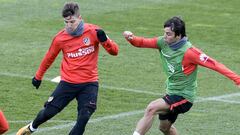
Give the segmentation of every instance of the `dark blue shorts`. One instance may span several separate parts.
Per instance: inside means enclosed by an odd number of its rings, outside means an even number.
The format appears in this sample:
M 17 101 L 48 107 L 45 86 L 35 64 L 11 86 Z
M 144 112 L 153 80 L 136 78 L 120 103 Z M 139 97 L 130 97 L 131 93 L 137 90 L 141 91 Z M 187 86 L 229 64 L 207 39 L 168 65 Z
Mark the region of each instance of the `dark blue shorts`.
M 192 106 L 192 103 L 185 99 L 184 97 L 176 95 L 165 95 L 163 98 L 163 99 L 166 103 L 170 105 L 170 108 L 168 113 L 166 114 L 159 114 L 159 119 L 162 120 L 168 120 L 172 123 L 174 123 L 176 121 L 178 114 L 184 113 L 188 111 L 189 111 Z
M 71 101 L 75 98 L 78 102 L 78 112 L 81 108 L 85 107 L 89 107 L 93 109 L 94 111 L 96 108 L 97 103 L 98 87 L 98 82 L 93 82 L 77 84 L 74 84 L 63 81 L 60 81 L 60 82 L 45 104 L 45 106 L 46 106 L 50 105 L 58 108 L 61 110 L 68 105 L 70 101 Z

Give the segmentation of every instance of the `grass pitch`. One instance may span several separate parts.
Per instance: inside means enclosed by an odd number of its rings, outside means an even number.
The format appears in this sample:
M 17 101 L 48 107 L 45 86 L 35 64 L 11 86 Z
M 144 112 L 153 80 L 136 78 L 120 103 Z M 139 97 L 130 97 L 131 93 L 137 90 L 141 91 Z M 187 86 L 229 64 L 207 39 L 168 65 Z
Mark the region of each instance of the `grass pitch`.
M 81 14 L 85 21 L 91 23 L 99 25 L 105 30 L 109 37 L 116 41 L 119 45 L 120 51 L 118 57 L 113 57 L 109 55 L 101 48 L 99 59 L 100 91 L 99 92 L 98 109 L 87 126 L 85 135 L 119 135 L 132 134 L 135 128 L 136 122 L 142 117 L 144 109 L 148 103 L 164 94 L 164 82 L 166 78 L 163 72 L 159 58 L 158 50 L 134 48 L 126 42 L 122 35 L 123 30 L 129 30 L 137 35 L 147 37 L 153 37 L 162 35 L 163 31 L 163 22 L 167 19 L 173 16 L 182 16 L 186 23 L 188 37 L 193 44 L 201 49 L 206 53 L 224 64 L 234 71 L 239 74 L 240 60 L 239 56 L 240 52 L 239 46 L 240 42 L 239 38 L 240 32 L 239 21 L 239 10 L 240 0 L 234 0 L 229 1 L 221 0 L 144 0 L 105 0 L 101 1 L 93 0 L 80 0 Z M 0 64 L 0 107 L 4 112 L 10 124 L 10 130 L 5 134 L 12 135 L 21 127 L 25 125 L 34 118 L 56 86 L 56 83 L 52 83 L 50 80 L 59 75 L 59 68 L 61 59 L 61 55 L 57 58 L 55 62 L 46 74 L 39 90 L 35 90 L 31 85 L 31 80 L 51 42 L 52 37 L 64 26 L 61 16 L 61 10 L 65 0 L 0 0 L 0 15 L 1 19 L 0 24 L 1 29 L 0 34 L 0 53 L 1 57 Z M 198 91 L 199 100 L 195 104 L 191 111 L 184 115 L 180 115 L 176 123 L 177 130 L 183 135 L 238 135 L 240 131 L 239 98 L 239 91 L 233 83 L 221 75 L 208 69 L 200 68 L 198 78 L 198 82 L 199 86 Z M 73 101 L 67 108 L 50 121 L 42 125 L 36 135 L 63 135 L 68 134 L 76 118 L 76 101 Z M 158 131 L 158 120 L 156 119 L 148 135 L 162 134 Z M 208 97 L 213 97 L 210 101 Z M 221 98 L 217 97 L 223 95 Z

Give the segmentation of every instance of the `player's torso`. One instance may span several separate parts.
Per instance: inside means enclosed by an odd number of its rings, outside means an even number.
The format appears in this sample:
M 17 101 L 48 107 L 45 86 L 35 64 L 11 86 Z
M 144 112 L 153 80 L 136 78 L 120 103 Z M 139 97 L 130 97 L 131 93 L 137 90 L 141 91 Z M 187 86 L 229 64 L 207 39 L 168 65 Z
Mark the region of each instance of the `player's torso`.
M 191 72 L 193 73 L 189 75 L 185 75 L 183 71 L 183 66 L 182 64 L 185 52 L 192 46 L 190 42 L 186 42 L 182 47 L 176 50 L 172 50 L 169 46 L 169 45 L 163 43 L 159 46 L 161 47 L 160 51 L 160 55 L 161 57 L 164 70 L 166 73 L 168 77 L 167 82 L 166 80 L 167 89 L 167 93 L 170 94 L 175 94 L 183 96 L 188 99 L 192 101 L 193 98 L 195 94 L 196 84 L 196 79 L 197 71 Z
M 61 44 L 61 49 L 63 53 L 65 58 L 67 59 L 71 59 L 82 58 L 85 56 L 90 55 L 95 52 L 98 51 L 98 43 L 99 43 L 97 39 L 93 29 L 86 27 L 86 28 L 81 36 L 75 37 L 69 35 L 65 35 L 61 37 L 65 39 L 62 39 Z
M 189 42 L 185 42 L 187 43 L 180 48 L 176 50 L 172 50 L 169 46 L 170 45 L 165 44 L 161 45 L 161 49 L 160 52 L 163 63 L 164 69 L 168 77 L 178 76 L 178 77 L 183 73 L 182 70 L 182 63 L 184 55 L 187 49 L 191 47 L 191 43 Z
M 86 25 L 85 23 L 83 35 L 76 37 L 71 36 L 65 32 L 62 33 L 61 37 L 58 37 L 63 56 L 61 67 L 61 75 L 62 79 L 68 82 L 77 83 L 87 82 L 92 81 L 96 81 L 98 77 L 97 68 L 98 57 L 99 47 L 99 42 L 97 38 L 95 28 L 98 28 L 96 27 L 89 27 L 87 23 Z

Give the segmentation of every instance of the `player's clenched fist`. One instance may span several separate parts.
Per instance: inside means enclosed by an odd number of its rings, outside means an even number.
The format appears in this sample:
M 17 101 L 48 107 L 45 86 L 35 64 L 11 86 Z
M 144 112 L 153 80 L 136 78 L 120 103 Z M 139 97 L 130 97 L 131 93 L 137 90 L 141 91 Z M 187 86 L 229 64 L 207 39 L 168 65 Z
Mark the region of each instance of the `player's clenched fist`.
M 133 38 L 133 33 L 130 31 L 125 31 L 124 30 L 123 35 L 127 40 L 132 40 Z
M 34 76 L 32 79 L 32 84 L 35 88 L 36 86 L 36 89 L 38 89 L 41 83 L 41 80 L 37 80 Z

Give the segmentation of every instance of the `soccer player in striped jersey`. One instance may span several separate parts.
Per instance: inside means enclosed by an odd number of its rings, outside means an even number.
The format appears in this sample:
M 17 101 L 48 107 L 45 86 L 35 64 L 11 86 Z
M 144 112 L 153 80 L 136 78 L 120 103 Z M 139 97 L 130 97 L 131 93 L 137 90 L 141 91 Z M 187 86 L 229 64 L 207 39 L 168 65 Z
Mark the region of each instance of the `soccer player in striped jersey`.
M 54 61 L 61 50 L 63 56 L 60 69 L 61 73 L 61 81 L 51 95 L 48 100 L 45 104 L 43 109 L 39 112 L 35 119 L 29 124 L 18 131 L 16 135 L 28 135 L 32 133 L 37 130 L 40 125 L 53 117 L 65 108 L 68 104 L 68 103 L 74 99 L 76 99 L 78 103 L 78 108 L 77 106 L 78 114 L 77 121 L 75 125 L 69 134 L 72 135 L 81 135 L 84 133 L 85 127 L 92 114 L 93 114 L 96 108 L 97 103 L 98 87 L 98 69 L 97 69 L 99 49 L 100 45 L 111 55 L 118 55 L 118 46 L 113 40 L 109 39 L 105 33 L 99 26 L 87 23 L 84 22 L 80 14 L 78 4 L 73 2 L 69 2 L 64 5 L 62 12 L 62 15 L 64 19 L 65 24 L 65 28 L 58 33 L 53 39 L 50 47 L 42 61 L 35 75 L 32 80 L 32 85 L 38 89 L 40 85 L 44 74 Z
M 144 116 L 140 120 L 137 125 L 133 135 L 144 135 L 150 128 L 152 124 L 154 115 L 159 115 L 160 122 L 159 129 L 166 135 L 176 135 L 178 134 L 176 129 L 173 125 L 179 114 L 189 111 L 193 104 L 195 98 L 197 86 L 197 71 L 198 65 L 214 70 L 225 76 L 231 80 L 234 81 L 237 86 L 240 87 L 240 76 L 235 73 L 222 64 L 218 62 L 201 51 L 197 48 L 193 46 L 191 42 L 187 38 L 185 30 L 185 23 L 181 18 L 177 17 L 172 17 L 164 23 L 164 35 L 159 37 L 149 38 L 140 37 L 136 36 L 130 31 L 125 31 L 123 34 L 127 41 L 131 43 L 133 46 L 143 48 L 151 48 L 159 50 L 164 70 L 168 77 L 166 81 L 166 95 L 163 97 L 155 100 L 150 103 L 146 108 Z

